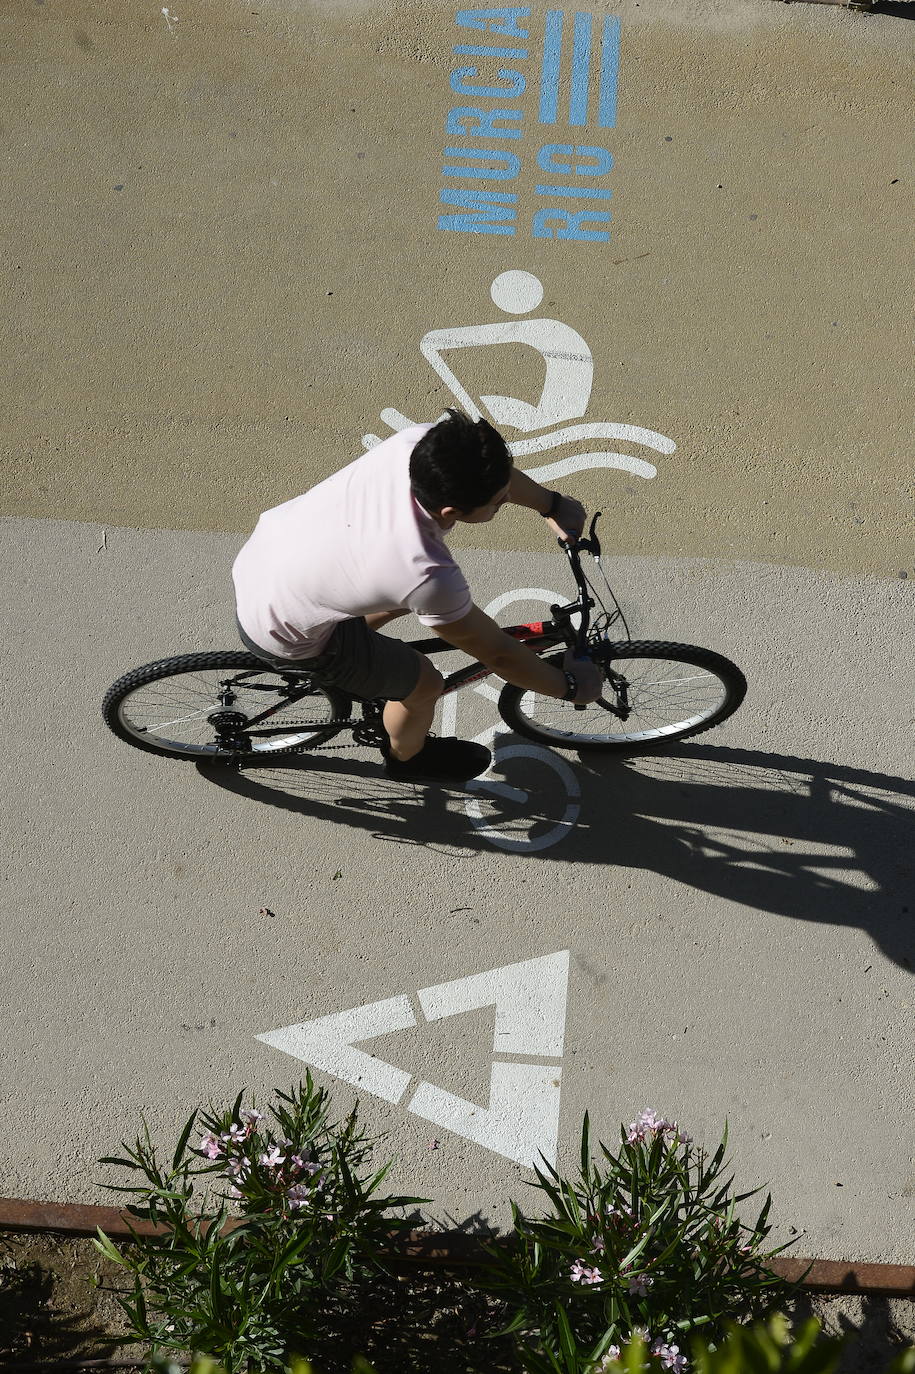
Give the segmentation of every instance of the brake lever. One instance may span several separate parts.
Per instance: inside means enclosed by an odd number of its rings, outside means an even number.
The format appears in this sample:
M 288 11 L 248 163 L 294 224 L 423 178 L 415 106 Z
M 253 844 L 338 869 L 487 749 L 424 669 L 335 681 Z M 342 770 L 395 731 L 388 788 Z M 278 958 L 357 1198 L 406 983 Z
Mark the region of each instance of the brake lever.
M 602 511 L 597 511 L 593 516 L 587 538 L 581 537 L 574 541 L 557 538 L 557 544 L 567 552 L 587 551 L 596 557 L 601 557 L 601 545 L 596 533 L 596 525 L 598 520 L 602 515 Z

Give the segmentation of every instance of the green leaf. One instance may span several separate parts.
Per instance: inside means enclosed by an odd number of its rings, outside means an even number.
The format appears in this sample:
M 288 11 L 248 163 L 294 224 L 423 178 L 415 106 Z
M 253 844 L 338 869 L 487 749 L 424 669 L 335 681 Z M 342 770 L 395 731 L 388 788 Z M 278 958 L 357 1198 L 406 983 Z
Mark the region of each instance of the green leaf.
M 172 1166 L 173 1171 L 178 1169 L 191 1133 L 198 1115 L 196 1109 L 184 1128 L 173 1157 Z
M 109 1260 L 123 1267 L 127 1266 L 127 1262 L 110 1239 L 100 1228 L 96 1228 L 97 1236 L 92 1242 L 95 1248 Z
M 635 1337 L 627 1343 L 622 1353 L 622 1365 L 627 1374 L 640 1374 L 645 1367 L 646 1355 L 646 1345 L 640 1337 Z
M 527 1315 L 523 1310 L 516 1313 L 509 1324 L 504 1327 L 500 1328 L 496 1335 L 498 1337 L 511 1334 L 519 1330 L 527 1324 Z
M 636 1243 L 621 1260 L 619 1266 L 622 1269 L 631 1264 L 642 1254 L 652 1237 L 650 1231 L 645 1231 Z
M 590 1154 L 589 1131 L 589 1115 L 586 1110 L 583 1120 L 581 1139 L 581 1171 L 584 1178 L 588 1179 L 590 1176 Z
M 275 1266 L 278 1271 L 286 1266 L 298 1263 L 307 1251 L 318 1246 L 318 1241 L 312 1230 L 308 1228 L 303 1235 L 294 1234 L 286 1246 L 277 1256 L 275 1262 Z
M 555 1308 L 560 1347 L 567 1366 L 571 1366 L 576 1357 L 576 1346 L 567 1314 L 563 1306 L 557 1302 Z
M 348 1240 L 344 1237 L 337 1240 L 331 1248 L 323 1267 L 325 1279 L 329 1278 L 339 1271 L 345 1261 L 349 1247 Z

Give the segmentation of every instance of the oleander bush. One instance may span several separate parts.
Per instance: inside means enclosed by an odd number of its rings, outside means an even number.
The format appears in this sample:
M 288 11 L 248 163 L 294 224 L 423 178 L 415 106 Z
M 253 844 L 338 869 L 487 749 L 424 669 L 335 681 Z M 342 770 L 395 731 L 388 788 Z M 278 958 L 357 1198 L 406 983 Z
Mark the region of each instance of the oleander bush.
M 121 1343 L 143 1342 L 152 1356 L 165 1352 L 206 1352 L 230 1374 L 284 1369 L 291 1355 L 309 1355 L 331 1307 L 338 1314 L 368 1276 L 385 1272 L 383 1253 L 408 1222 L 403 1209 L 429 1199 L 377 1195 L 389 1165 L 373 1173 L 365 1167 L 373 1145 L 358 1125 L 356 1109 L 342 1122 L 330 1122 L 327 1091 L 315 1088 L 311 1075 L 290 1093 L 277 1092 L 265 1115 L 254 1109 L 242 1110 L 243 1092 L 229 1110 L 194 1113 L 185 1126 L 170 1164 L 160 1163 L 146 1123 L 132 1148 L 123 1143 L 124 1155 L 100 1160 L 140 1176 L 133 1184 L 104 1186 L 132 1196 L 127 1212 L 164 1228 L 158 1237 L 133 1233 L 132 1244 L 121 1249 L 99 1231 L 97 1249 L 133 1276 L 132 1291 L 117 1294 L 130 1326 Z M 190 1142 L 196 1125 L 203 1129 L 200 1139 Z
M 534 1186 L 547 1206 L 546 1215 L 528 1216 L 512 1203 L 514 1226 L 507 1245 L 488 1247 L 489 1261 L 481 1279 L 486 1288 L 504 1300 L 508 1331 L 514 1334 L 531 1374 L 596 1367 L 635 1335 L 643 1336 L 656 1367 L 676 1371 L 686 1369 L 685 1338 L 699 1332 L 714 1344 L 724 1335 L 728 1321 L 745 1322 L 775 1312 L 798 1288 L 775 1275 L 769 1262 L 789 1244 L 765 1250 L 771 1199 L 768 1195 L 754 1223 L 744 1221 L 736 1209 L 761 1190 L 733 1194 L 733 1176 L 725 1178 L 728 1130 L 712 1158 L 673 1123 L 646 1110 L 627 1128 L 620 1126 L 620 1147 L 615 1154 L 601 1143 L 597 1159 L 592 1156 L 587 1115 L 584 1120 L 577 1177 L 565 1178 L 549 1165 L 537 1170 Z

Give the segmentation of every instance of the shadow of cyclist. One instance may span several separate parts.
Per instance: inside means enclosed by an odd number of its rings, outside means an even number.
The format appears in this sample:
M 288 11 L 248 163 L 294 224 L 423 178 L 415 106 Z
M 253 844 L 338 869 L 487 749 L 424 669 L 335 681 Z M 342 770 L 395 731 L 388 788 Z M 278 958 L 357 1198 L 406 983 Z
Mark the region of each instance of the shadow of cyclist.
M 283 761 L 253 761 L 237 768 L 198 762 L 197 769 L 206 779 L 235 793 L 315 820 L 367 830 L 376 839 L 415 845 L 447 852 L 451 859 L 489 848 L 458 812 L 464 790 L 432 784 L 412 784 L 388 780 L 375 760 L 335 757 L 323 750 L 307 756 L 292 756 Z
M 915 966 L 915 928 L 911 908 L 915 815 L 915 782 L 843 766 L 755 751 L 697 744 L 685 745 L 667 755 L 616 763 L 586 763 L 587 779 L 583 778 L 582 820 L 564 848 L 564 859 L 588 859 L 598 848 L 604 862 L 631 869 L 645 869 L 751 908 L 790 917 L 864 929 L 891 960 L 910 970 Z M 605 804 L 612 780 L 612 821 Z
M 509 796 L 488 798 L 486 822 L 489 837 L 473 825 L 463 808 L 474 794 L 461 787 L 408 786 L 385 779 L 376 763 L 326 754 L 246 765 L 240 770 L 198 765 L 205 777 L 235 792 L 318 819 L 363 829 L 379 840 L 417 845 L 470 861 L 492 851 L 492 837 L 517 819 L 520 804 L 529 844 L 503 844 L 521 860 L 549 859 L 658 873 L 685 885 L 761 911 L 864 929 L 891 960 L 908 969 L 915 969 L 915 931 L 911 910 L 915 815 L 915 782 L 840 765 L 744 749 L 689 743 L 666 754 L 622 760 L 570 759 L 581 794 L 574 825 L 556 826 L 569 797 L 558 794 L 557 778 L 531 758 L 512 758 L 502 770 Z M 538 835 L 559 836 L 559 841 L 536 849 Z

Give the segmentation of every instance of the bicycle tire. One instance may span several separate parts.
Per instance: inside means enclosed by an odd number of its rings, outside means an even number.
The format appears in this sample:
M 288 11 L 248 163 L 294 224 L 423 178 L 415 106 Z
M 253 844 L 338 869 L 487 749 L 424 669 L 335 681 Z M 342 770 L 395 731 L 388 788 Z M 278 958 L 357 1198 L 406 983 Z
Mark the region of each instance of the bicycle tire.
M 498 706 L 503 720 L 514 732 L 553 748 L 632 754 L 658 752 L 676 742 L 704 732 L 723 722 L 737 710 L 746 695 L 747 683 L 742 671 L 723 655 L 696 646 L 660 641 L 621 641 L 600 645 L 599 654 L 603 663 L 619 673 L 626 660 L 684 665 L 701 669 L 721 686 L 717 699 L 711 699 L 681 719 L 657 724 L 658 703 L 662 696 L 660 680 L 643 685 L 644 703 L 640 703 L 645 714 L 654 713 L 655 724 L 629 730 L 608 710 L 607 697 L 579 712 L 572 704 L 541 696 L 508 684 L 501 691 Z M 677 703 L 686 701 L 684 679 L 669 679 L 672 714 L 677 715 Z M 561 666 L 563 656 L 560 652 L 544 659 L 555 666 Z M 606 725 L 606 733 L 585 727 L 586 714 L 588 727 Z M 551 723 L 561 717 L 564 726 Z
M 102 705 L 102 715 L 107 725 L 118 738 L 142 751 L 185 760 L 203 759 L 222 762 L 300 753 L 316 747 L 339 732 L 343 724 L 308 731 L 306 740 L 301 738 L 302 732 L 291 729 L 290 742 L 256 748 L 235 749 L 221 748 L 215 743 L 185 743 L 156 736 L 146 727 L 132 726 L 125 707 L 139 692 L 153 683 L 182 675 L 203 673 L 210 670 L 236 669 L 242 671 L 260 670 L 265 676 L 288 677 L 289 673 L 276 668 L 252 654 L 242 651 L 214 651 L 166 658 L 134 669 L 120 677 L 106 692 Z M 347 719 L 353 703 L 347 695 L 333 688 L 312 682 L 309 697 L 322 697 L 327 704 L 318 709 L 330 721 Z M 203 723 L 206 719 L 202 709 L 189 718 Z M 214 700 L 212 708 L 221 704 Z

